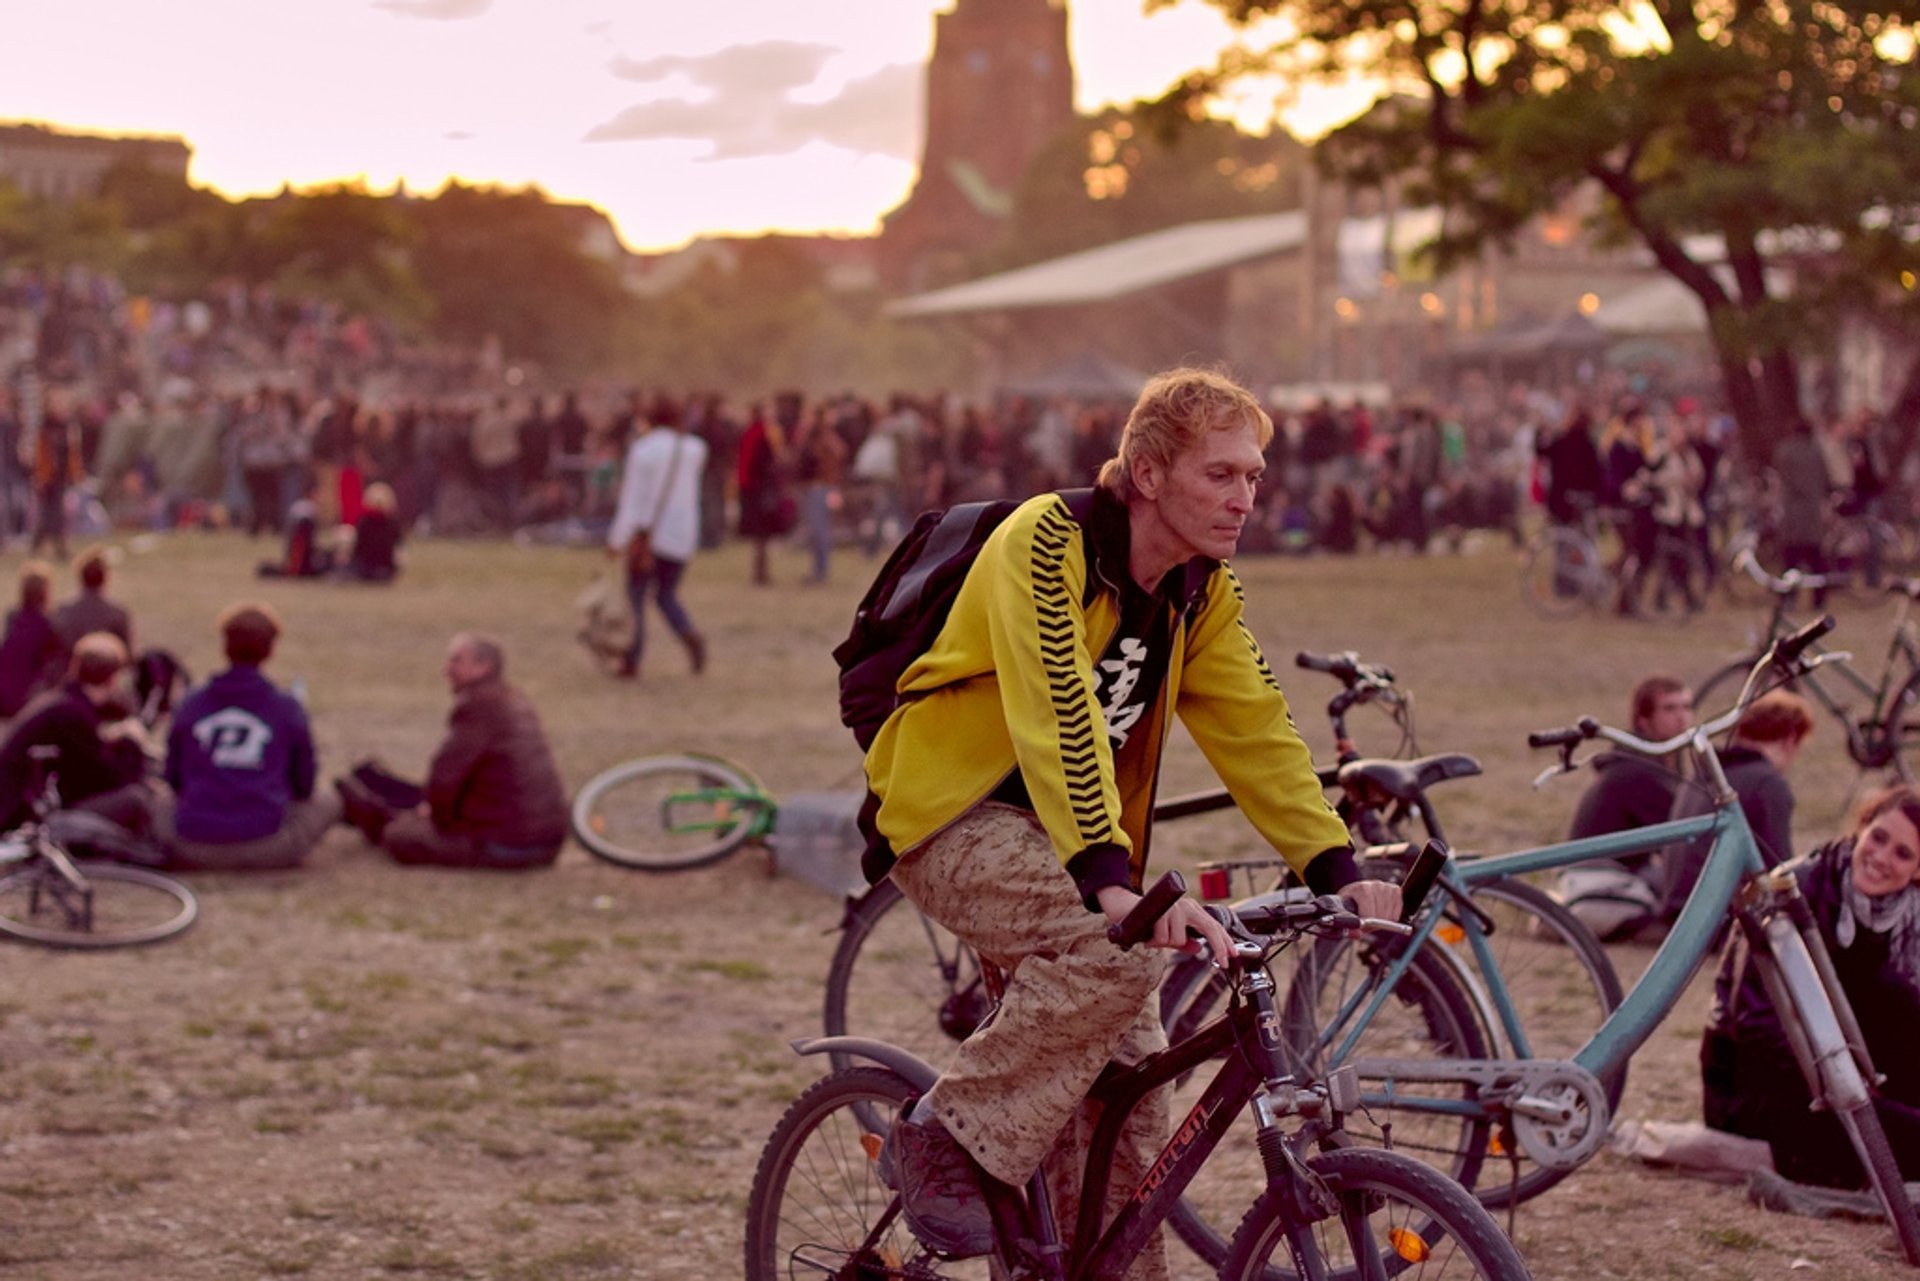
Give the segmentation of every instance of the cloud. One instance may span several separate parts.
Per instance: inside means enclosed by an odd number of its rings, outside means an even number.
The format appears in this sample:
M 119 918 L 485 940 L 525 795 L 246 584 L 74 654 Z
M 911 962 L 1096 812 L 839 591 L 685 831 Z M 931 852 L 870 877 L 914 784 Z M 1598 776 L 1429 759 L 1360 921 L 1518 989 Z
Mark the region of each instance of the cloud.
M 834 97 L 821 101 L 798 99 L 795 92 L 813 86 L 838 51 L 830 46 L 785 41 L 732 46 L 701 57 L 670 55 L 641 60 L 617 58 L 608 70 L 619 79 L 652 85 L 677 77 L 691 83 L 698 96 L 659 99 L 630 107 L 591 129 L 584 138 L 591 142 L 690 139 L 710 143 L 708 161 L 791 154 L 816 141 L 860 153 L 912 159 L 918 136 L 923 69 L 914 63 L 892 64 L 847 82 Z
M 491 9 L 492 0 L 374 0 L 374 7 L 386 10 L 401 16 L 434 20 L 465 20 L 481 17 Z

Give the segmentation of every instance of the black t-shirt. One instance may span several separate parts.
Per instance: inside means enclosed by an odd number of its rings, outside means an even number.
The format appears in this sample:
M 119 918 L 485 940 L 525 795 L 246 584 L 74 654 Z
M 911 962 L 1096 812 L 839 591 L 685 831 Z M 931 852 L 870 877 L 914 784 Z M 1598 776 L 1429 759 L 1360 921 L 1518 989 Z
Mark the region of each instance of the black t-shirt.
M 1148 593 L 1129 577 L 1122 581 L 1119 624 L 1094 668 L 1097 696 L 1116 763 L 1152 749 L 1132 732 L 1147 715 L 1165 682 L 1169 662 L 1175 609 L 1165 592 L 1177 588 L 1182 576 L 1178 570 L 1167 575 L 1154 593 Z M 1029 810 L 1033 806 L 1022 774 L 1016 769 L 993 794 L 992 799 Z

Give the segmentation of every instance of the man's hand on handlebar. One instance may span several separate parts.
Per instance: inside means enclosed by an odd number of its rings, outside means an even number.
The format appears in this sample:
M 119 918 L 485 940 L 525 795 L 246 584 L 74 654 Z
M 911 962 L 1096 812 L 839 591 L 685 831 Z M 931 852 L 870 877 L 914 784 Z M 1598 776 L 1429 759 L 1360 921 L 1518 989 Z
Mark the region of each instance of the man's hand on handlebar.
M 1196 901 L 1182 896 L 1157 920 L 1152 937 L 1144 941 L 1150 946 L 1178 950 L 1196 956 L 1203 941 L 1213 963 L 1220 966 L 1232 953 L 1232 941 L 1225 928 Z M 1096 898 L 1111 925 L 1121 922 L 1141 896 L 1125 886 L 1107 886 L 1096 892 Z M 1200 936 L 1198 940 L 1189 937 L 1189 931 Z
M 1338 893 L 1354 902 L 1356 915 L 1364 919 L 1399 921 L 1402 909 L 1401 888 L 1395 883 L 1371 880 L 1354 881 L 1341 888 Z

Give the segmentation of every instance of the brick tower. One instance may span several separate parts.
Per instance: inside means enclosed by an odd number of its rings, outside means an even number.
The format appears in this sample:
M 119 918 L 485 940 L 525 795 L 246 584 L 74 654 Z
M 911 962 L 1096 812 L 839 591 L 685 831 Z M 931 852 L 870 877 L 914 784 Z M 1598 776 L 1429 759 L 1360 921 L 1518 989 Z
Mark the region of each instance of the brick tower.
M 927 75 L 925 139 L 917 183 L 905 202 L 886 216 L 880 247 L 883 272 L 893 287 L 910 290 L 949 282 L 964 275 L 969 257 L 992 241 L 1010 210 L 1013 191 L 1032 156 L 1074 117 L 1072 71 L 1068 47 L 1066 0 L 954 0 L 953 10 L 936 15 L 936 40 Z

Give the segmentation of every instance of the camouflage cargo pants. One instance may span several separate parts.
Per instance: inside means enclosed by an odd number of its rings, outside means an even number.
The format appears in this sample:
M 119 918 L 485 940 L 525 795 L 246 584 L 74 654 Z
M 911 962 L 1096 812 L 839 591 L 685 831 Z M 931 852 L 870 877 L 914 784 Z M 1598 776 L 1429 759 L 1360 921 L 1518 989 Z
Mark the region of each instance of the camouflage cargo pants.
M 1044 1163 L 1057 1221 L 1069 1237 L 1078 1211 L 1080 1173 L 1098 1114 L 1085 1093 L 1110 1059 L 1129 1064 L 1166 1045 L 1155 997 L 1165 957 L 1142 947 L 1124 953 L 1105 939 L 1106 918 L 1087 910 L 1034 814 L 987 801 L 896 864 L 892 877 L 909 900 L 1009 975 L 999 1014 L 963 1044 L 929 1096 L 932 1108 L 956 1139 L 997 1179 L 1019 1187 Z M 1165 1090 L 1149 1095 L 1129 1117 L 1113 1163 L 1103 1220 L 1110 1219 L 1146 1174 L 1170 1130 Z M 1126 1275 L 1139 1281 L 1157 1281 L 1167 1275 L 1164 1233 L 1159 1233 Z

